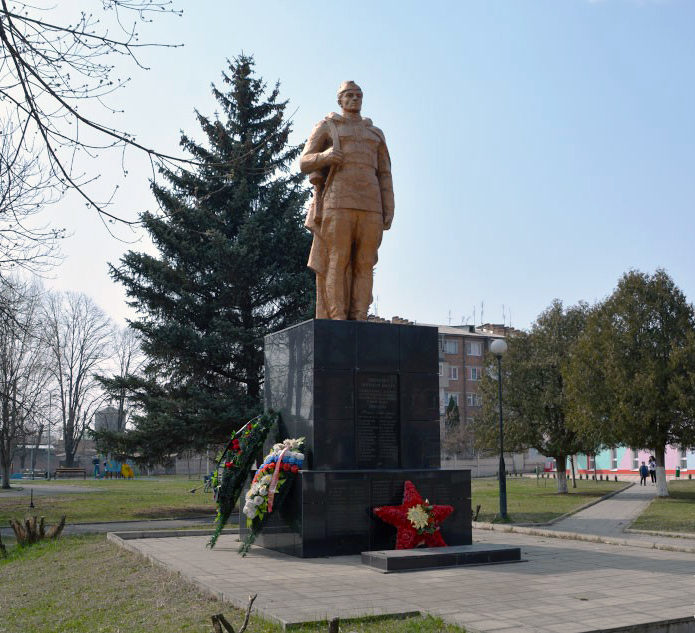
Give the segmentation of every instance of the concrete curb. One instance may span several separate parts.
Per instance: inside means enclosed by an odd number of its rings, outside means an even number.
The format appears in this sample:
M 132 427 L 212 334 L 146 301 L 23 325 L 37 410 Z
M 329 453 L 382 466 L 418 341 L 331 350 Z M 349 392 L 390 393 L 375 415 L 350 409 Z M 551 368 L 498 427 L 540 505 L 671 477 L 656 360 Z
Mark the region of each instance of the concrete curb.
M 154 530 L 107 532 L 107 541 L 111 535 L 123 540 L 128 540 L 154 538 L 163 538 L 212 535 L 215 531 L 214 529 L 188 529 L 184 528 L 182 529 Z M 222 530 L 221 534 L 238 534 L 238 528 L 227 528 Z
M 677 539 L 681 538 L 690 539 L 695 539 L 695 533 L 681 532 L 667 532 L 663 531 L 643 530 L 630 528 L 626 528 L 623 532 L 644 535 L 650 535 L 670 538 Z
M 558 531 L 523 527 L 524 526 L 492 524 L 474 522 L 473 527 L 476 529 L 508 533 L 515 533 L 569 540 L 635 547 L 646 549 L 656 549 L 666 551 L 676 551 L 688 553 L 695 553 L 695 547 L 676 546 L 668 545 L 656 542 L 642 541 L 627 538 L 623 539 Z

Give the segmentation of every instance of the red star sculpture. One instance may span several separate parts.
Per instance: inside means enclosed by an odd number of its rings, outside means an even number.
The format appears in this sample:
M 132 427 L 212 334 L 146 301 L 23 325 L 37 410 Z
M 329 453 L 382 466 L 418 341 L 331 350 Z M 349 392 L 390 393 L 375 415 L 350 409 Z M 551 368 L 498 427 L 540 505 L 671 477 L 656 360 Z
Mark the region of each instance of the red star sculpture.
M 440 532 L 440 523 L 454 511 L 453 505 L 433 505 L 423 499 L 411 481 L 405 481 L 403 501 L 401 505 L 376 507 L 373 511 L 379 518 L 397 528 L 396 549 L 412 549 L 422 544 L 427 547 L 441 547 L 447 546 Z

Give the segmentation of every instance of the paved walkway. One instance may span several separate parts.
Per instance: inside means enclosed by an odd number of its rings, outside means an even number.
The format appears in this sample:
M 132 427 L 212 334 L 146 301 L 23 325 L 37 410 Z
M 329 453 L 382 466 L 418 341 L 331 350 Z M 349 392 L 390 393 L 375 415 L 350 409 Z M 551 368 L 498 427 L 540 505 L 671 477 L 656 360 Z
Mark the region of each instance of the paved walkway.
M 67 524 L 62 533 L 75 535 L 84 534 L 137 531 L 138 532 L 186 529 L 206 529 L 211 528 L 214 522 L 214 517 L 209 517 L 178 519 L 156 519 L 146 520 L 73 524 Z M 2 527 L 0 533 L 3 539 L 7 537 L 11 539 L 15 536 L 11 527 Z
M 210 527 L 214 521 L 214 515 L 209 517 L 176 519 L 157 519 L 132 521 L 67 524 L 63 530 L 63 534 L 82 534 L 116 532 L 137 530 L 138 531 L 145 531 L 190 528 L 203 528 Z M 62 484 L 58 482 L 43 483 L 39 481 L 24 480 L 14 485 L 10 491 L 0 489 L 0 501 L 4 498 L 25 498 L 27 502 L 26 514 L 32 514 L 32 510 L 28 507 L 32 492 L 34 497 L 47 496 L 58 494 L 83 494 L 101 491 L 99 487 Z M 2 526 L 0 530 L 0 537 L 10 540 L 14 538 L 14 531 L 9 527 Z
M 24 498 L 29 499 L 32 493 L 32 491 L 34 496 L 47 496 L 59 493 L 62 494 L 78 494 L 94 492 L 98 492 L 99 488 L 76 485 L 71 485 L 56 483 L 40 483 L 41 480 L 23 480 L 19 483 L 13 482 L 12 488 L 9 490 L 0 489 L 0 499 L 5 498 Z
M 617 494 L 553 524 L 549 529 L 586 534 L 591 534 L 603 536 L 621 536 L 623 532 L 646 508 L 656 495 L 656 489 L 654 485 L 641 486 L 637 483 Z
M 347 618 L 375 614 L 429 613 L 463 626 L 470 632 L 529 633 L 584 633 L 677 620 L 684 622 L 678 630 L 695 631 L 693 604 L 695 597 L 695 540 L 622 533 L 622 529 L 654 496 L 654 488 L 634 486 L 546 529 L 496 527 L 491 529 L 474 529 L 474 542 L 520 546 L 525 562 L 386 575 L 362 566 L 358 556 L 311 559 L 298 559 L 255 547 L 245 559 L 236 554 L 238 543 L 235 535 L 223 535 L 214 550 L 206 549 L 207 536 L 123 540 L 111 533 L 109 538 L 187 577 L 204 589 L 237 606 L 244 607 L 250 592 L 259 594 L 255 606 L 263 616 L 290 624 L 336 617 Z M 653 548 L 676 548 L 680 551 Z
M 336 617 L 347 618 L 376 614 L 429 613 L 465 627 L 469 632 L 530 633 L 576 633 L 693 617 L 695 554 L 618 546 L 520 534 L 474 530 L 474 542 L 515 545 L 521 547 L 526 562 L 384 575 L 361 565 L 359 556 L 312 559 L 298 559 L 255 547 L 245 559 L 237 555 L 237 537 L 223 534 L 214 550 L 206 549 L 207 537 L 124 540 L 122 544 L 183 575 L 211 593 L 241 608 L 251 593 L 259 594 L 255 604 L 261 615 L 290 624 Z

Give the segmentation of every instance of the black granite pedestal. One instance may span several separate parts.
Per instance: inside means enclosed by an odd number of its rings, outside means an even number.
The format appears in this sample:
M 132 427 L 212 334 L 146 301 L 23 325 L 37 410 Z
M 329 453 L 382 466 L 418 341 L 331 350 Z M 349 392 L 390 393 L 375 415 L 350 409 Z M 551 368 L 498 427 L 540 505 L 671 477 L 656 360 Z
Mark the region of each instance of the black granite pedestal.
M 437 328 L 431 327 L 349 321 L 311 320 L 266 337 L 265 342 L 265 407 L 281 412 L 281 433 L 286 437 L 306 437 L 307 470 L 335 470 L 391 468 L 440 468 L 440 439 L 439 428 Z
M 306 461 L 281 512 L 273 516 L 255 544 L 301 557 L 355 554 L 368 550 L 381 550 L 395 548 L 396 530 L 373 515 L 372 508 L 382 505 L 401 505 L 405 480 L 411 480 L 422 496 L 434 504 L 454 506 L 454 511 L 441 525 L 442 536 L 449 545 L 471 544 L 470 470 L 440 470 L 437 331 L 435 327 L 348 321 L 310 320 L 265 338 L 265 407 L 280 412 L 280 437 L 305 438 Z M 245 517 L 241 515 L 241 535 L 246 534 Z
M 433 503 L 453 505 L 455 511 L 441 524 L 441 534 L 448 545 L 463 545 L 472 543 L 470 488 L 470 470 L 362 470 L 357 471 L 304 471 L 299 474 L 291 494 L 283 506 L 281 513 L 274 514 L 256 541 L 257 545 L 299 557 L 311 557 L 358 554 L 365 551 L 391 549 L 395 546 L 396 529 L 374 516 L 371 509 L 384 505 L 401 505 L 405 480 L 413 481 L 421 495 Z

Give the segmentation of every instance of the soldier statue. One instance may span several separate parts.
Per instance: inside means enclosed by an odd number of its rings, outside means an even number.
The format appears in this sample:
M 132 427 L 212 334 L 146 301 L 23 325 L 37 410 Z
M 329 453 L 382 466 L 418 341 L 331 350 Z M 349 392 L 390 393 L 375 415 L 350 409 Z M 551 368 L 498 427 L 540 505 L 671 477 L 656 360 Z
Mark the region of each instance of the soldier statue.
M 373 270 L 384 230 L 390 229 L 394 213 L 394 199 L 390 160 L 383 132 L 361 115 L 363 92 L 353 81 L 345 81 L 339 88 L 337 100 L 343 114 L 331 113 L 315 126 L 306 144 L 300 160 L 301 171 L 308 174 L 315 191 L 305 225 L 313 232 L 313 242 L 308 265 L 315 272 L 317 289 L 316 318 L 366 320 L 368 309 L 372 301 Z

